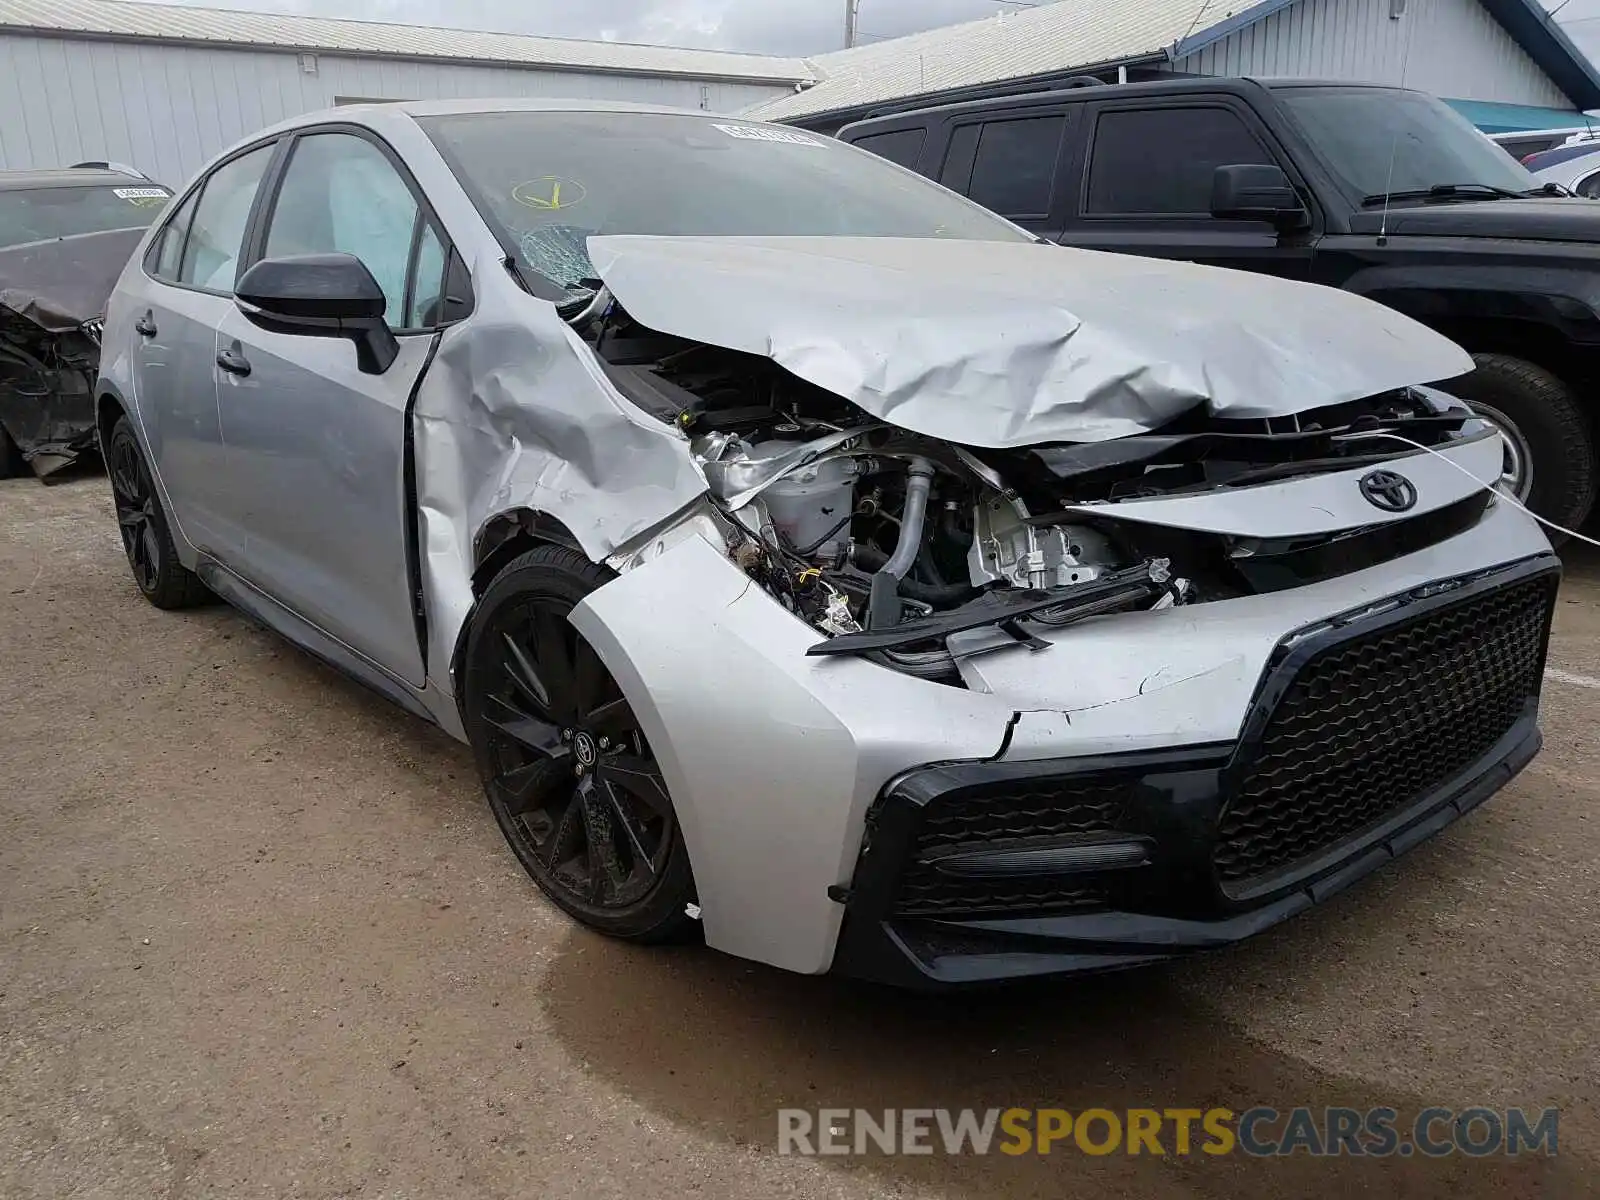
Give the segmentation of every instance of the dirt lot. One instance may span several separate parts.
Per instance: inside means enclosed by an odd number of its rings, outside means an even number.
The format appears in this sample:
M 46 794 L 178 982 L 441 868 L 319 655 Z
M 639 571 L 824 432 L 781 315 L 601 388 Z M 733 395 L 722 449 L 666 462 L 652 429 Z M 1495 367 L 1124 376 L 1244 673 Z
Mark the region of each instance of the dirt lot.
M 1573 556 L 1560 613 L 1545 710 L 1546 752 L 1507 793 L 1351 894 L 1238 950 L 1157 970 L 949 1002 L 902 996 L 837 981 L 794 978 L 699 950 L 634 951 L 582 933 L 542 901 L 501 843 L 462 749 L 221 608 L 162 615 L 138 598 L 120 555 L 105 482 L 90 477 L 47 489 L 30 480 L 0 484 L 0 1197 L 239 1197 L 972 1197 L 1334 1195 L 1570 1196 L 1600 1193 L 1600 783 L 1594 730 L 1600 668 L 1600 557 Z M 1561 1106 L 1559 1158 L 1333 1160 L 1137 1157 L 799 1159 L 776 1154 L 777 1108 L 1253 1106 Z

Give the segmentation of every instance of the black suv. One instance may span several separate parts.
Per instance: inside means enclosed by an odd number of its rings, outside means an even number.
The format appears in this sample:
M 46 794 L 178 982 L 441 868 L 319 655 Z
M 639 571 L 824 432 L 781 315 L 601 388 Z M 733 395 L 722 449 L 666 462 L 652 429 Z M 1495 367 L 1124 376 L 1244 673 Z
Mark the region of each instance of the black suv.
M 1508 483 L 1539 513 L 1571 528 L 1587 517 L 1596 493 L 1597 386 L 1600 382 L 1600 204 L 1540 183 L 1446 104 L 1425 93 L 1386 87 L 1284 80 L 1186 78 L 1158 82 L 1083 87 L 878 116 L 843 128 L 838 136 L 949 186 L 1048 239 L 1073 246 L 1190 260 L 1331 285 L 1371 297 L 1445 333 L 1474 354 L 1477 371 L 1444 384 L 1505 433 Z

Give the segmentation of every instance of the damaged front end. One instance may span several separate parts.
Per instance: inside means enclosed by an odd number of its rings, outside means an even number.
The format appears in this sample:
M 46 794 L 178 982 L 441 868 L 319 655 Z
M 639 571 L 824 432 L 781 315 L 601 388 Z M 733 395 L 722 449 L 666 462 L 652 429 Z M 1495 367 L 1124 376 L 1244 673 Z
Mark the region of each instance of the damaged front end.
M 0 307 L 0 428 L 22 462 L 41 478 L 47 477 L 95 449 L 96 435 L 93 387 L 99 360 L 99 324 L 97 319 L 65 332 L 48 332 L 8 308 Z
M 1056 632 L 1095 617 L 1208 603 L 1301 587 L 1400 558 L 1474 527 L 1488 507 L 1500 449 L 1494 433 L 1449 398 L 1418 385 L 1471 367 L 1459 348 L 1407 318 L 1338 291 L 1178 264 L 1019 245 L 885 239 L 599 237 L 589 242 L 598 279 L 571 306 L 617 392 L 685 435 L 729 528 L 730 554 L 746 573 L 823 636 L 811 656 L 858 655 L 919 678 L 973 688 L 983 675 L 966 661 L 1011 646 L 1043 650 Z M 1386 508 L 1363 493 L 1368 473 L 1400 471 L 1401 502 Z
M 540 405 L 504 404 L 487 388 L 447 431 L 459 442 L 503 410 L 510 452 L 467 477 L 545 498 L 587 554 L 618 572 L 569 618 L 620 684 L 662 769 L 688 847 L 708 944 L 797 971 L 840 968 L 916 984 L 1120 965 L 1245 936 L 1342 884 L 1501 785 L 1537 748 L 1537 691 L 1557 569 L 1535 524 L 1493 493 L 1503 462 L 1498 437 L 1457 403 L 1417 382 L 1461 373 L 1460 349 L 1396 315 L 1341 294 L 1216 272 L 1030 247 L 600 237 L 589 240 L 596 276 L 560 310 L 604 399 L 568 437 L 565 386 Z M 426 517 L 446 431 L 426 390 L 418 410 Z M 994 259 L 1001 265 L 963 297 L 950 286 Z M 547 452 L 558 443 L 608 456 L 605 464 Z M 1282 763 L 1304 775 L 1287 789 L 1272 782 Z M 447 344 L 440 362 L 473 361 Z
M 1500 448 L 1492 432 L 1445 396 L 1414 386 L 1278 418 L 1223 418 L 1196 407 L 1153 432 L 1104 441 L 1001 448 L 967 445 L 899 429 L 759 356 L 656 333 L 613 304 L 593 343 L 614 386 L 638 405 L 686 433 L 723 522 L 731 559 L 774 598 L 821 634 L 809 656 L 859 656 L 917 678 L 988 691 L 977 658 L 1010 647 L 1049 650 L 1060 632 L 1091 618 L 1261 596 L 1338 578 L 1411 554 L 1475 527 L 1490 505 Z M 1402 511 L 1384 511 L 1365 498 L 1359 480 L 1381 469 L 1404 469 L 1409 502 Z
M 72 236 L 0 249 L 0 474 L 29 470 L 43 479 L 95 452 L 97 439 L 93 387 L 98 372 L 103 312 L 108 296 L 143 230 L 131 229 Z

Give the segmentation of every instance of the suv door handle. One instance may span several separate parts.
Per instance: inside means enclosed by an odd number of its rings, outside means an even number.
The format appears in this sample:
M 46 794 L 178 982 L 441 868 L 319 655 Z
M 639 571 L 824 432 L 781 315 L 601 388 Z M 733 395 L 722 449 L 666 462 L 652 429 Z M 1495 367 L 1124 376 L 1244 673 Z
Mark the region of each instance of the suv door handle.
M 134 327 L 138 333 L 146 337 L 156 337 L 158 330 L 153 319 L 153 310 L 148 310 L 134 322 Z
M 224 371 L 230 374 L 241 377 L 248 376 L 251 372 L 251 365 L 240 351 L 230 348 L 219 352 L 216 357 L 217 365 Z

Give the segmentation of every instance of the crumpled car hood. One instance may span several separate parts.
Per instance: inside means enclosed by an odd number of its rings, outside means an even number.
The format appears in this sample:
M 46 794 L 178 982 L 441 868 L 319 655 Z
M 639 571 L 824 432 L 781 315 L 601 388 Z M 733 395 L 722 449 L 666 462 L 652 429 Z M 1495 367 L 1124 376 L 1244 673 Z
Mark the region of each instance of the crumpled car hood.
M 597 273 L 634 320 L 661 332 L 770 358 L 795 375 L 843 397 L 880 419 L 924 435 L 985 448 L 1011 448 L 1053 441 L 1101 441 L 1155 430 L 1198 405 L 1229 419 L 1283 416 L 1471 371 L 1472 359 L 1452 342 L 1394 311 L 1335 289 L 1193 264 L 1033 244 L 929 239 L 791 237 L 594 236 L 588 246 Z
M 49 333 L 68 332 L 101 315 L 121 273 L 147 230 L 140 228 L 90 233 L 0 248 L 0 304 Z

